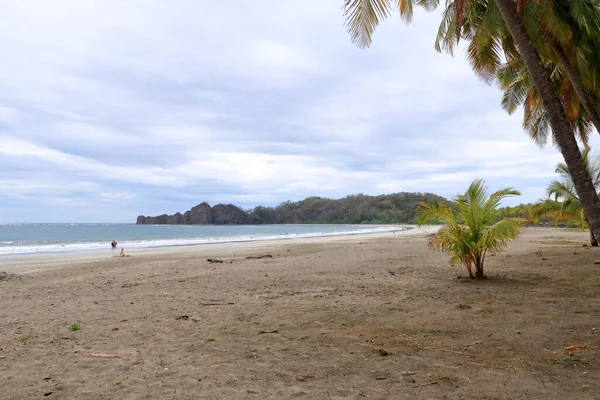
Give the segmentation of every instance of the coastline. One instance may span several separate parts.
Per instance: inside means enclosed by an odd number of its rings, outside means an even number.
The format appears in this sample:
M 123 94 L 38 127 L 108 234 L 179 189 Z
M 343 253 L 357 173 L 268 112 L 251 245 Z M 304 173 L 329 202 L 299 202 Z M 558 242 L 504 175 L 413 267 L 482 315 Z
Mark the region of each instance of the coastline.
M 15 224 L 5 228 L 0 225 L 0 261 L 4 258 L 59 254 L 81 254 L 106 251 L 106 242 L 118 241 L 118 247 L 130 250 L 153 248 L 226 243 L 235 243 L 284 240 L 302 238 L 337 236 L 391 232 L 411 229 L 415 225 L 375 225 L 369 226 L 346 224 L 341 225 L 323 224 L 259 225 L 159 225 L 103 224 L 40 224 L 45 227 L 41 232 L 36 228 L 39 224 Z
M 342 242 L 353 242 L 392 236 L 421 236 L 437 231 L 439 226 L 432 225 L 419 228 L 414 225 L 402 225 L 412 228 L 401 231 L 352 234 L 344 234 L 312 237 L 282 238 L 274 240 L 237 241 L 231 242 L 191 244 L 156 247 L 126 249 L 126 254 L 132 256 L 125 258 L 148 258 L 181 255 L 189 256 L 208 257 L 212 254 L 219 253 L 231 254 L 235 252 L 250 253 L 259 251 L 276 250 L 291 243 L 299 245 L 306 244 L 318 244 Z M 0 270 L 9 273 L 28 274 L 61 268 L 73 264 L 84 264 L 105 261 L 109 259 L 118 259 L 118 251 L 107 250 L 76 253 L 50 253 L 3 256 L 0 260 Z

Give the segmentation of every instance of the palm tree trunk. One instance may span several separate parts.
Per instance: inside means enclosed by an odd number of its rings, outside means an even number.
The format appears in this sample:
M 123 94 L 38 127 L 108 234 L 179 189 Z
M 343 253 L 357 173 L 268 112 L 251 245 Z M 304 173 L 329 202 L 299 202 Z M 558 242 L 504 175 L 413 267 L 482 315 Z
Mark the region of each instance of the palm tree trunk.
M 588 227 L 590 238 L 590 243 L 592 247 L 598 247 L 599 245 L 594 234 L 589 226 L 589 221 L 588 223 Z M 586 221 L 587 223 L 587 218 Z
M 500 14 L 504 20 L 519 52 L 523 58 L 534 84 L 540 95 L 543 105 L 547 112 L 553 134 L 563 156 L 591 229 L 595 237 L 600 237 L 600 203 L 590 175 L 583 162 L 580 151 L 562 104 L 555 92 L 548 73 L 543 67 L 540 57 L 525 29 L 521 23 L 514 1 L 510 0 L 494 0 Z
M 574 90 L 575 91 L 580 102 L 584 108 L 597 131 L 600 135 L 600 114 L 594 105 L 587 91 L 584 87 L 579 76 L 563 51 L 551 38 L 549 42 L 552 49 L 558 59 Z
M 476 278 L 481 279 L 485 278 L 483 267 L 483 258 L 480 254 L 475 257 L 476 270 L 475 275 Z
M 590 237 L 590 242 L 592 247 L 597 247 L 599 246 L 598 242 L 595 237 L 591 229 L 589 229 Z

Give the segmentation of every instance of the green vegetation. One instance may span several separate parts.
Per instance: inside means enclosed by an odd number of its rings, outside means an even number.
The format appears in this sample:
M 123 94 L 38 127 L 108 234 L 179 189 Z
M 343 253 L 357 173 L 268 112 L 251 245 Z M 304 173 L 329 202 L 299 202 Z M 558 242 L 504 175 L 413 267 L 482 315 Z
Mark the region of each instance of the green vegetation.
M 600 2 L 596 0 L 569 1 L 495 0 L 447 0 L 438 34 L 437 49 L 451 52 L 461 38 L 466 44 L 467 58 L 477 76 L 488 83 L 497 81 L 505 92 L 502 105 L 511 113 L 520 105 L 525 105 L 524 127 L 540 143 L 545 143 L 548 131 L 552 130 L 552 139 L 562 153 L 568 170 L 573 178 L 573 185 L 594 235 L 600 238 L 600 202 L 591 177 L 585 166 L 575 137 L 576 133 L 585 142 L 592 123 L 600 133 L 600 117 L 598 111 L 600 103 Z M 422 6 L 428 10 L 436 9 L 441 3 L 437 0 L 344 0 L 347 27 L 353 42 L 360 47 L 369 47 L 376 27 L 396 9 L 405 21 L 411 22 L 414 6 Z
M 372 196 L 361 194 L 348 196 L 341 199 L 331 199 L 319 197 L 310 197 L 297 202 L 285 202 L 275 207 L 257 207 L 248 213 L 257 223 L 274 224 L 286 223 L 305 224 L 309 223 L 338 224 L 376 224 L 415 223 L 415 209 L 420 202 L 425 202 L 446 204 L 447 200 L 442 197 L 429 193 L 397 193 L 386 195 Z
M 581 203 L 574 187 L 573 180 L 569 171 L 564 163 L 559 163 L 556 168 L 555 172 L 559 175 L 559 179 L 551 182 L 547 188 L 547 192 L 548 198 L 537 203 L 531 206 L 531 214 L 535 219 L 544 216 L 552 216 L 556 221 L 563 220 L 569 221 L 566 226 L 570 228 L 573 227 L 580 227 L 583 231 L 586 227 L 587 223 Z M 592 177 L 595 188 L 600 190 L 600 159 L 590 157 L 589 150 L 582 151 L 582 158 L 588 172 Z M 590 241 L 592 246 L 598 246 L 598 242 L 590 228 Z
M 74 323 L 70 325 L 70 327 L 72 331 L 76 331 L 80 330 L 81 327 L 79 323 Z
M 454 383 L 460 379 L 455 375 L 451 373 L 442 371 L 437 371 L 439 372 L 434 372 L 430 374 L 429 375 L 430 379 L 434 381 L 438 381 L 447 380 L 453 383 Z
M 208 342 L 214 342 L 216 339 L 214 337 L 210 337 L 205 340 Z
M 429 236 L 429 245 L 432 249 L 449 253 L 451 265 L 463 264 L 466 268 L 470 277 L 485 278 L 483 266 L 487 254 L 495 254 L 505 248 L 508 243 L 518 237 L 523 221 L 519 219 L 503 219 L 496 222 L 495 211 L 499 204 L 505 197 L 520 195 L 518 191 L 511 188 L 502 189 L 489 195 L 484 180 L 474 180 L 465 193 L 455 197 L 449 206 L 445 205 L 422 203 L 417 211 L 419 226 L 433 222 L 440 222 L 445 225 L 437 232 Z M 475 267 L 475 276 L 473 276 L 472 267 Z

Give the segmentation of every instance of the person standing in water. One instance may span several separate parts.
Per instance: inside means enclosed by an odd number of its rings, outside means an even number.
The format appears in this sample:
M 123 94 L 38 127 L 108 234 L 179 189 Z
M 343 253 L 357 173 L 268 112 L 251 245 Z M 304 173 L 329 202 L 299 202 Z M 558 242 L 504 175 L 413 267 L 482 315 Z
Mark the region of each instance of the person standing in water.
M 112 250 L 115 250 L 117 246 L 117 243 L 114 239 L 111 243 Z

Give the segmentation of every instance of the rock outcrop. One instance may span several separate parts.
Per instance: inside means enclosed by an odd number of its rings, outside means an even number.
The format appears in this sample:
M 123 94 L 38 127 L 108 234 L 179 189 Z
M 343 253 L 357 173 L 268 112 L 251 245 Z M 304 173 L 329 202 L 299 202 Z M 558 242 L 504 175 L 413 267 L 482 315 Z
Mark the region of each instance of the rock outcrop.
M 187 218 L 183 223 L 186 224 L 213 224 L 213 211 L 211 207 L 205 202 L 191 208 Z
M 176 225 L 180 224 L 195 225 L 207 225 L 211 224 L 218 225 L 229 225 L 252 224 L 257 222 L 246 213 L 235 205 L 229 204 L 219 204 L 212 207 L 204 201 L 183 214 L 178 212 L 173 215 L 147 216 L 139 215 L 135 224 L 167 224 Z
M 212 207 L 213 217 L 213 223 L 218 225 L 223 224 L 247 224 L 252 223 L 251 218 L 242 210 L 235 206 L 231 204 L 225 205 L 219 204 Z

